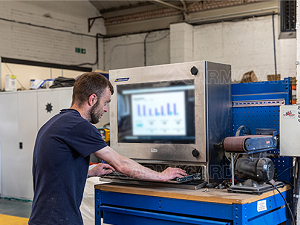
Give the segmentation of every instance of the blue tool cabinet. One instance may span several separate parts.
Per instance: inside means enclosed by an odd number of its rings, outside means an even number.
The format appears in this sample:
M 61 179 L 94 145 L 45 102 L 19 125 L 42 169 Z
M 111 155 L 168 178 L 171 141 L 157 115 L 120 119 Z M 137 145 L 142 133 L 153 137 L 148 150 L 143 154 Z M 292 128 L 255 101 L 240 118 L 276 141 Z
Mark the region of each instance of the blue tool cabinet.
M 96 225 L 101 225 L 101 215 L 102 213 L 104 223 L 110 224 L 127 225 L 152 225 L 156 224 L 163 225 L 191 224 L 212 225 L 253 225 L 262 224 L 273 225 L 282 223 L 290 218 L 284 201 L 280 195 L 276 190 L 265 193 L 261 195 L 239 194 L 227 193 L 227 190 L 213 190 L 207 193 L 200 190 L 173 190 L 161 188 L 154 190 L 152 188 L 134 187 L 118 185 L 118 187 L 110 184 L 95 185 L 95 217 Z M 284 197 L 288 199 L 290 196 L 290 190 L 286 187 L 280 189 Z M 258 209 L 262 202 L 262 212 Z
M 128 225 L 166 225 L 189 224 L 214 225 L 250 225 L 265 224 L 270 225 L 279 224 L 286 221 L 290 224 L 290 215 L 284 201 L 280 195 L 276 190 L 259 195 L 240 194 L 228 193 L 224 190 L 215 190 L 206 193 L 204 190 L 174 190 L 161 188 L 157 189 L 138 187 L 131 187 L 119 185 L 107 184 L 95 185 L 95 224 L 100 225 L 102 216 L 104 222 L 109 224 Z M 236 84 L 232 84 L 233 120 L 233 134 L 235 134 L 239 126 L 244 125 L 250 128 L 252 134 L 255 134 L 255 128 L 274 128 L 279 132 L 279 107 L 283 104 L 291 104 L 292 98 L 292 83 L 291 78 L 285 78 L 284 80 L 263 82 Z M 279 149 L 268 152 L 278 156 L 272 159 L 277 170 L 278 180 L 284 180 L 292 183 L 292 162 L 292 157 L 279 157 Z M 284 197 L 289 201 L 291 198 L 291 191 L 287 185 L 286 187 L 280 189 Z

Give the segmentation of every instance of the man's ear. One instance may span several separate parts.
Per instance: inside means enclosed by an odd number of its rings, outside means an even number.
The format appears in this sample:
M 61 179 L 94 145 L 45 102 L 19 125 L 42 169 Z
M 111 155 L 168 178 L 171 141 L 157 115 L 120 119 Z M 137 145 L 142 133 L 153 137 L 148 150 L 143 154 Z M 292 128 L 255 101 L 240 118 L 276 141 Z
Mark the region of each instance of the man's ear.
M 93 94 L 89 96 L 88 102 L 89 106 L 93 106 L 97 101 L 97 97 L 96 94 Z

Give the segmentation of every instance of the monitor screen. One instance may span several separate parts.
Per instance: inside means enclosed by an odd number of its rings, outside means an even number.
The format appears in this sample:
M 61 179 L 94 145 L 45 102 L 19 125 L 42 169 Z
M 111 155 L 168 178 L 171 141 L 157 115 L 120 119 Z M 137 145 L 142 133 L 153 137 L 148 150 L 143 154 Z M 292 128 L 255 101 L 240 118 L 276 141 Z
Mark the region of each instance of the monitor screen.
M 165 82 L 145 83 L 135 84 L 117 85 L 117 103 L 118 125 L 118 143 L 166 143 L 170 144 L 175 143 L 195 143 L 195 88 L 193 80 L 185 80 L 187 81 Z

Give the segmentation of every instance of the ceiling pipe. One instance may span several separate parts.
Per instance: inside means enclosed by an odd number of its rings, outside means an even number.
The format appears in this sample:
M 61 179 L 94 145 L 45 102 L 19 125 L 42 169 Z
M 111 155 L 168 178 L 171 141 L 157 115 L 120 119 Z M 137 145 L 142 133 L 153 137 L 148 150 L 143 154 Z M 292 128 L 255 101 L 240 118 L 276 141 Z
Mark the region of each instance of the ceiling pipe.
M 171 4 L 160 0 L 151 0 L 154 2 L 167 6 L 167 7 L 176 9 L 181 11 L 185 11 L 184 8 L 181 8 L 177 6 Z
M 180 0 L 181 4 L 182 2 L 183 8 L 183 12 L 182 12 L 184 17 L 184 21 L 187 21 L 189 19 L 188 14 L 188 12 L 185 1 L 184 0 Z
M 186 6 L 186 4 L 184 0 L 180 0 L 180 1 L 183 6 L 183 8 L 179 7 L 163 1 L 159 0 L 152 0 L 152 2 L 161 4 L 166 6 L 170 8 L 176 9 L 182 12 L 184 20 L 185 21 L 189 20 L 188 19 L 188 12 Z

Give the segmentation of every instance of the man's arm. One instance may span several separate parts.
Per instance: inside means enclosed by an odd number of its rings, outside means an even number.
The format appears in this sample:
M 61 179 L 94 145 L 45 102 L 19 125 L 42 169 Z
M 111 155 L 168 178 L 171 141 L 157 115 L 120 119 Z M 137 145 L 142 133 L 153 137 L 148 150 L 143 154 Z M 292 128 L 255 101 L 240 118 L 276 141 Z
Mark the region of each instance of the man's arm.
M 108 146 L 94 153 L 97 157 L 103 160 L 119 172 L 131 177 L 144 180 L 161 181 L 167 181 L 177 177 L 181 177 L 187 175 L 185 171 L 179 168 L 168 168 L 162 172 L 157 172 L 148 168 L 145 167 L 134 161 L 119 154 L 111 148 Z

